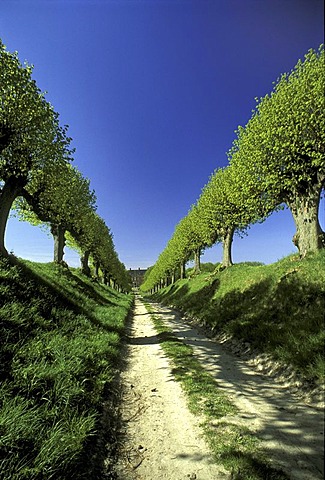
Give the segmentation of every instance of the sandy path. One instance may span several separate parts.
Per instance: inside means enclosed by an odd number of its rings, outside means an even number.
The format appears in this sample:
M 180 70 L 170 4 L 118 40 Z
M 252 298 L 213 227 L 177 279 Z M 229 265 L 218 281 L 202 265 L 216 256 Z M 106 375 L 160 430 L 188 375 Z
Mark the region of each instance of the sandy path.
M 124 387 L 122 415 L 126 438 L 121 453 L 119 478 L 123 479 L 168 480 L 183 480 L 187 479 L 210 480 L 227 479 L 230 475 L 223 473 L 223 469 L 212 464 L 209 452 L 202 438 L 197 419 L 188 411 L 184 394 L 179 384 L 173 379 L 168 360 L 163 353 L 148 313 L 140 299 L 136 299 L 134 317 L 130 332 L 130 343 L 128 347 L 128 368 L 122 375 L 122 383 Z
M 169 364 L 160 347 L 148 314 L 141 300 L 138 297 L 131 331 L 129 369 L 122 375 L 125 387 L 123 415 L 125 423 L 127 441 L 124 447 L 123 466 L 128 465 L 129 476 L 120 478 L 141 479 L 149 480 L 156 479 L 179 480 L 189 478 L 201 480 L 215 480 L 229 478 L 229 474 L 210 464 L 209 454 L 199 432 L 196 419 L 187 411 L 185 399 L 179 384 L 174 381 L 170 373 Z M 181 321 L 178 315 L 169 308 L 154 304 L 155 314 L 160 316 L 173 330 L 176 335 L 193 348 L 196 356 L 216 379 L 220 389 L 225 389 L 239 409 L 239 415 L 231 418 L 233 422 L 245 424 L 261 438 L 272 459 L 275 466 L 283 468 L 293 480 L 320 480 L 324 478 L 324 414 L 322 409 L 305 405 L 296 397 L 288 393 L 287 388 L 269 377 L 257 372 L 245 361 L 226 352 L 224 348 L 196 331 L 193 327 Z

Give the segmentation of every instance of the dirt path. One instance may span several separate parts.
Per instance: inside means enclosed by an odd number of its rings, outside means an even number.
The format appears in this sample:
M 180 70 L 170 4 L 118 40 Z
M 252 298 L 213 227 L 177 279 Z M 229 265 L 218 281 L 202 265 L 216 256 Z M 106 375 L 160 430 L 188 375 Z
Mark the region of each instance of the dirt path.
M 161 348 L 150 318 L 140 298 L 137 297 L 133 322 L 130 331 L 129 359 L 128 368 L 123 374 L 122 382 L 124 386 L 122 416 L 125 429 L 125 440 L 122 450 L 120 466 L 120 479 L 130 479 L 157 480 L 161 479 L 176 480 L 188 479 L 207 480 L 229 479 L 230 475 L 212 463 L 198 426 L 198 420 L 189 413 L 181 387 L 172 377 L 168 361 Z M 261 438 L 275 465 L 284 469 L 293 480 L 320 480 L 324 478 L 324 449 L 323 410 L 305 405 L 288 392 L 286 388 L 269 377 L 256 372 L 247 362 L 226 352 L 221 346 L 199 333 L 189 325 L 180 320 L 179 316 L 169 308 L 154 304 L 155 311 L 173 330 L 176 335 L 193 348 L 196 356 L 216 379 L 220 389 L 225 389 L 239 409 L 239 414 L 232 421 L 245 424 Z

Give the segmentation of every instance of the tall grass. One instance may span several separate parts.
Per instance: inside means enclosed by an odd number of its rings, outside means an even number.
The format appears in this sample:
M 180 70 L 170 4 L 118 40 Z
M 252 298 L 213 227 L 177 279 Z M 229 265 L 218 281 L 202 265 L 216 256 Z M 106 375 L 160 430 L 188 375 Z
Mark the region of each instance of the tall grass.
M 113 425 L 115 415 L 112 400 L 114 389 L 114 380 L 118 367 L 121 339 L 124 333 L 124 326 L 132 301 L 132 297 L 118 293 L 110 288 L 84 277 L 77 269 L 71 270 L 52 264 L 38 264 L 0 259 L 0 436 L 0 480 L 32 480 L 102 478 L 101 462 L 106 453 L 102 446 L 114 442 L 109 425 L 103 425 L 103 415 L 110 418 L 108 423 Z
M 271 265 L 237 264 L 223 271 L 205 272 L 187 280 L 181 280 L 160 291 L 154 298 L 176 307 L 189 315 L 198 319 L 211 330 L 216 333 L 224 332 L 251 344 L 257 350 L 271 354 L 273 358 L 283 363 L 292 365 L 296 370 L 313 384 L 324 383 L 324 347 L 325 331 L 324 327 L 325 305 L 325 250 L 302 259 L 295 255 L 291 255 Z

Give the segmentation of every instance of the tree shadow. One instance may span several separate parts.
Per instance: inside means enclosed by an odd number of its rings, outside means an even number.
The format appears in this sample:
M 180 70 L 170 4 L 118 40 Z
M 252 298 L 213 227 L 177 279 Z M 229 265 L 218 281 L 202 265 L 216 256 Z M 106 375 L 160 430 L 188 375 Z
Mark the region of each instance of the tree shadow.
M 114 321 L 116 311 L 119 305 L 105 296 L 117 299 L 121 296 L 103 287 L 103 296 L 100 292 L 100 285 L 91 285 L 88 278 L 84 280 L 63 267 L 57 268 L 57 275 L 65 276 L 72 284 L 71 291 L 67 282 L 67 288 L 50 276 L 46 277 L 35 271 L 23 261 L 12 256 L 6 259 L 0 258 L 0 381 L 13 385 L 10 395 L 26 395 L 17 380 L 13 381 L 15 372 L 12 360 L 18 349 L 38 338 L 44 347 L 53 334 L 63 340 L 72 336 L 74 340 L 80 341 L 80 352 L 83 347 L 82 343 L 86 335 L 99 332 L 101 337 L 104 331 L 117 333 L 122 338 L 125 331 L 125 326 L 109 325 L 110 320 Z M 92 368 L 92 358 L 86 346 L 82 363 L 84 374 L 82 398 L 79 405 L 77 400 L 67 401 L 65 409 L 71 408 L 71 414 L 76 417 L 91 406 L 91 415 L 96 416 L 94 431 L 85 439 L 80 454 L 62 466 L 63 478 L 103 478 L 104 463 L 108 455 L 108 449 L 115 447 L 117 390 L 115 375 L 121 361 L 120 345 L 115 340 L 115 336 L 104 335 L 105 339 L 113 338 L 111 350 L 106 350 L 106 357 L 112 365 L 109 377 L 102 368 L 104 382 L 97 382 L 96 391 L 91 392 L 91 382 L 101 369 L 100 360 L 96 359 L 96 346 L 94 342 L 94 363 L 98 362 L 98 368 Z M 51 357 L 45 347 L 35 358 L 35 365 L 44 361 L 51 365 Z M 94 312 L 96 307 L 108 309 L 107 323 L 97 318 Z M 38 398 L 36 389 L 28 391 L 30 402 L 51 402 L 44 397 Z M 64 384 L 66 371 L 69 378 L 74 376 L 74 364 L 71 368 L 64 363 L 62 376 Z M 44 386 L 49 392 L 52 387 L 51 379 L 45 379 Z M 22 442 L 17 447 L 24 456 L 27 447 Z M 64 392 L 72 396 L 75 390 L 67 388 Z M 81 299 L 86 297 L 90 298 L 90 302 L 83 304 Z M 54 405 L 53 411 L 60 413 L 60 406 Z M 77 290 L 80 294 L 73 297 L 73 289 Z M 67 350 L 67 359 L 72 351 Z M 94 401 L 89 401 L 94 392 Z M 99 328 L 88 328 L 89 324 Z M 58 373 L 58 384 L 62 380 Z M 46 425 L 44 425 L 44 436 L 46 433 Z M 127 306 L 123 312 L 125 318 Z
M 209 427 L 212 431 L 209 442 L 218 441 L 223 434 L 223 429 L 230 429 L 233 433 L 233 441 L 219 448 L 217 458 L 227 465 L 239 464 L 239 470 L 234 472 L 235 478 L 243 479 L 248 477 L 246 472 L 254 472 L 256 479 L 285 480 L 292 478 L 299 478 L 300 471 L 310 472 L 310 478 L 322 480 L 323 476 L 323 426 L 324 414 L 323 410 L 306 407 L 295 397 L 288 395 L 287 387 L 254 370 L 242 359 L 230 353 L 219 344 L 207 338 L 201 333 L 192 328 L 176 314 L 167 322 L 166 307 L 161 314 L 162 320 L 182 342 L 193 348 L 193 354 L 183 349 L 177 357 L 177 363 L 170 371 L 171 381 L 189 378 L 194 382 L 198 382 L 206 392 L 216 388 L 227 396 L 242 399 L 239 403 L 239 412 L 235 414 L 220 414 L 219 405 L 209 404 Z M 253 433 L 265 444 L 272 463 L 261 461 L 250 451 L 245 451 L 242 446 L 241 431 L 245 431 L 253 425 Z M 211 380 L 196 374 L 193 355 L 211 375 Z M 268 407 L 260 410 L 261 403 L 265 403 Z M 200 393 L 200 401 L 204 400 Z
M 168 291 L 158 292 L 151 297 L 150 298 L 164 303 L 165 298 L 168 298 L 168 300 L 171 304 L 174 300 L 176 302 L 180 300 L 185 296 L 186 296 L 189 291 L 189 288 L 187 284 L 182 285 L 176 284 L 175 284 L 170 287 Z
M 193 314 L 197 313 L 211 301 L 220 285 L 220 281 L 218 278 L 214 278 L 208 283 L 196 292 L 191 292 L 188 284 L 181 285 L 175 284 L 167 291 L 159 292 L 154 296 L 154 300 L 160 301 L 165 304 L 177 306 L 181 311 Z
M 79 315 L 84 315 L 93 324 L 109 332 L 115 332 L 119 334 L 123 334 L 125 328 L 112 325 L 108 325 L 97 318 L 93 311 L 96 306 L 116 307 L 118 304 L 108 299 L 96 291 L 94 286 L 90 285 L 87 277 L 84 281 L 63 266 L 58 266 L 58 275 L 64 276 L 75 283 L 75 288 L 81 295 L 85 295 L 92 300 L 92 305 L 88 307 L 73 292 L 66 289 L 57 281 L 53 277 L 47 278 L 33 270 L 25 263 L 13 256 L 9 256 L 8 261 L 10 266 L 17 267 L 20 274 L 13 278 L 3 278 L 1 283 L 10 285 L 11 291 L 14 290 L 16 299 L 24 303 L 28 302 L 28 298 L 39 298 L 40 302 L 38 306 L 44 316 L 50 316 L 53 306 L 59 306 L 64 309 L 70 310 Z M 23 275 L 25 280 L 24 285 L 28 282 L 29 287 L 28 291 L 21 289 L 20 275 Z M 110 291 L 110 295 L 115 292 Z
M 266 279 L 252 286 L 244 291 L 235 290 L 220 298 L 212 299 L 205 313 L 206 323 L 215 331 L 226 331 L 237 338 L 249 343 L 260 351 L 277 355 L 280 350 L 284 360 L 298 368 L 306 371 L 306 365 L 311 364 L 316 357 L 323 355 L 323 343 L 320 333 L 324 324 L 325 305 L 324 292 L 321 287 L 304 281 L 293 275 L 289 277 L 283 276 L 275 285 L 270 279 Z M 310 338 L 313 337 L 312 344 Z M 313 352 L 312 357 L 309 352 Z
M 147 345 L 160 344 L 164 342 L 174 342 L 181 343 L 183 342 L 172 334 L 167 332 L 162 332 L 155 335 L 150 336 L 138 337 L 130 337 L 127 339 L 127 343 L 131 345 L 140 345 L 144 346 Z
M 217 294 L 220 284 L 218 278 L 196 292 L 191 292 L 186 284 L 178 288 L 176 284 L 174 293 L 170 295 L 168 291 L 162 293 L 157 297 L 166 305 L 171 305 L 187 316 L 198 319 L 208 335 L 226 333 L 243 342 L 247 342 L 261 353 L 270 353 L 301 370 L 307 372 L 308 366 L 312 367 L 319 358 L 323 358 L 324 347 L 321 332 L 324 324 L 325 306 L 324 290 L 320 285 L 309 283 L 293 271 L 285 273 L 276 281 L 269 276 L 243 289 L 234 289 L 222 295 Z

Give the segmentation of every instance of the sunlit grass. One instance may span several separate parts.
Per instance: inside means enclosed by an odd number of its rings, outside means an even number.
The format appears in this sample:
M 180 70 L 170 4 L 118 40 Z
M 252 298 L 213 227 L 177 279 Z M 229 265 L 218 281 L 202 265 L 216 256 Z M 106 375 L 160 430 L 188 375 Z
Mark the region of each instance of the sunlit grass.
M 316 384 L 324 382 L 324 349 L 325 331 L 324 327 L 325 305 L 325 250 L 302 259 L 297 255 L 291 255 L 271 265 L 238 264 L 220 272 L 217 267 L 215 272 L 205 272 L 187 280 L 182 280 L 160 291 L 155 297 L 159 301 L 172 305 L 198 319 L 215 333 L 224 332 L 244 341 L 261 352 L 266 352 L 282 363 L 291 365 L 311 382 Z

